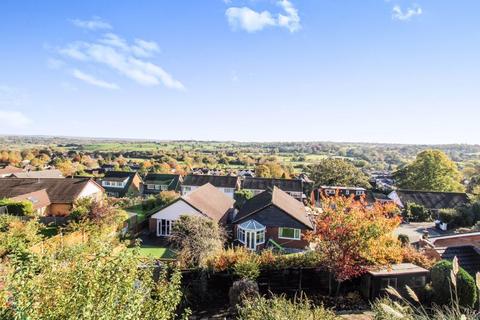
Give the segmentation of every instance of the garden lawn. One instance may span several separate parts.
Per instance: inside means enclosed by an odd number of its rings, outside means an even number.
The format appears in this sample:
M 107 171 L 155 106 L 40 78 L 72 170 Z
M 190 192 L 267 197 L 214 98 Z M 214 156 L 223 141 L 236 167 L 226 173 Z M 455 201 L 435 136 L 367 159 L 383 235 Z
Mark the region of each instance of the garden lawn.
M 155 258 L 160 259 L 174 259 L 176 258 L 176 254 L 170 249 L 166 247 L 145 246 L 141 246 L 139 250 L 141 255 L 147 257 Z

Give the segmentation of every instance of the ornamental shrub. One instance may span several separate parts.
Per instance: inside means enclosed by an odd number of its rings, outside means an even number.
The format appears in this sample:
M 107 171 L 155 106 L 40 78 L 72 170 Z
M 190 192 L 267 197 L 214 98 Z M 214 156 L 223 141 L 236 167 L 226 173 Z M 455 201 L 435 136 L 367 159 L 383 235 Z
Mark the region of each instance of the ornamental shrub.
M 244 261 L 240 261 L 235 264 L 233 268 L 234 272 L 234 274 L 240 278 L 241 279 L 248 279 L 254 281 L 257 279 L 260 274 L 260 269 L 259 265 L 256 261 L 252 260 L 246 260 Z
M 423 206 L 415 203 L 407 203 L 406 212 L 407 217 L 412 221 L 416 222 L 420 222 L 431 221 L 432 219 L 430 211 Z
M 450 302 L 452 295 L 455 296 L 455 289 L 451 282 L 451 271 L 454 267 L 451 261 L 443 260 L 434 265 L 431 271 L 431 275 L 433 290 L 433 300 L 440 305 Z M 466 272 L 463 268 L 460 268 L 456 280 L 457 284 L 458 304 L 464 307 L 473 307 L 476 301 L 477 295 L 477 291 L 475 282 L 472 276 Z

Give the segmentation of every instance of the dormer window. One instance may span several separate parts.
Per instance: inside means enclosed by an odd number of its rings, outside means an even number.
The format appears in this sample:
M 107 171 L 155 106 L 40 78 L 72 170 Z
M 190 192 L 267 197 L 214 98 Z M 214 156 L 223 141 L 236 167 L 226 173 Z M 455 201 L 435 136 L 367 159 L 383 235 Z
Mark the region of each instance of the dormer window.
M 360 196 L 364 194 L 364 191 L 362 190 L 357 190 L 356 193 L 357 196 Z

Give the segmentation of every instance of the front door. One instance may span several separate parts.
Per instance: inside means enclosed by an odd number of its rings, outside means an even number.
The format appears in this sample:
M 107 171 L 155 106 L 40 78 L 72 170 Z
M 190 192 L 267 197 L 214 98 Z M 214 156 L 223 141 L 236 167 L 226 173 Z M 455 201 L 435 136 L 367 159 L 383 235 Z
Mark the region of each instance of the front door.
M 256 250 L 256 232 L 254 231 L 246 231 L 245 234 L 245 244 L 248 249 L 252 250 Z

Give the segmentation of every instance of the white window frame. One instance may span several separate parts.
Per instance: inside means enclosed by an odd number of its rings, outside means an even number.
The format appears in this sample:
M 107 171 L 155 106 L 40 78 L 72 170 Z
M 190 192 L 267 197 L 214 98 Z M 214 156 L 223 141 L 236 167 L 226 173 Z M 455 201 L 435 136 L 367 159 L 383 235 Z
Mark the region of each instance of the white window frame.
M 167 237 L 171 236 L 172 229 L 174 222 L 174 220 L 164 219 L 158 219 L 157 222 L 157 236 Z M 163 230 L 163 224 L 165 224 L 165 228 Z
M 155 190 L 159 191 L 161 188 L 161 186 L 156 184 L 154 186 Z
M 166 185 L 160 185 L 160 190 L 163 191 L 167 191 L 168 190 L 168 186 Z
M 224 193 L 234 193 L 235 189 L 233 188 L 224 188 Z
M 301 240 L 301 229 L 285 227 L 279 227 L 278 232 L 278 238 L 281 239 L 297 240 Z M 290 229 L 294 230 L 294 237 L 283 237 L 282 235 L 282 231 L 285 229 Z M 298 237 L 297 235 L 298 233 Z
M 154 190 L 155 189 L 155 185 L 153 184 L 147 184 L 147 189 L 150 190 Z
M 359 196 L 364 194 L 364 191 L 362 190 L 357 190 L 356 192 L 356 196 Z

